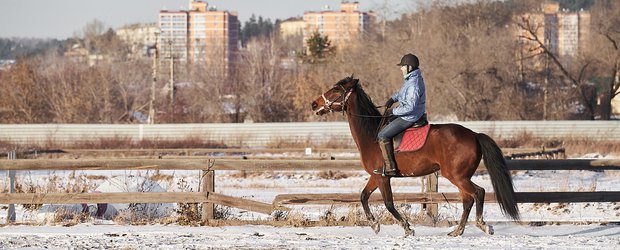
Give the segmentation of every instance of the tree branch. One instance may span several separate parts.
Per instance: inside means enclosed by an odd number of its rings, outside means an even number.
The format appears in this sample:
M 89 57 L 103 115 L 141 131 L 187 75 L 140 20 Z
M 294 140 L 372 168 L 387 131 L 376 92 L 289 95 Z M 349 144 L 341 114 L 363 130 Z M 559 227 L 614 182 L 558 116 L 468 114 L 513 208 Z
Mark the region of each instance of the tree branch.
M 612 44 L 615 50 L 618 50 L 619 49 L 616 40 L 613 39 L 608 32 L 603 35 L 612 43 Z

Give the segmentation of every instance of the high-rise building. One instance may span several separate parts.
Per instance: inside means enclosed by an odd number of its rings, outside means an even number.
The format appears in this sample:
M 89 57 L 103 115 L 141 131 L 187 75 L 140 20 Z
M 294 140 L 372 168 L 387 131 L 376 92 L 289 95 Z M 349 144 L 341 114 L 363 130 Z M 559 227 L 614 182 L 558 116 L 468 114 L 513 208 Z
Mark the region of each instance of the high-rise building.
M 190 0 L 188 10 L 172 11 L 161 10 L 159 16 L 159 26 L 161 31 L 158 44 L 160 54 L 165 57 L 172 56 L 182 61 L 203 62 L 222 65 L 228 70 L 234 62 L 238 51 L 239 31 L 239 22 L 236 12 L 219 11 L 214 7 L 210 7 L 206 1 L 198 0 Z
M 358 10 L 359 4 L 358 2 L 353 2 L 343 1 L 340 5 L 340 11 L 333 11 L 326 7 L 326 10 L 318 12 L 305 12 L 303 18 L 305 25 L 303 32 L 304 42 L 311 37 L 313 33 L 318 32 L 323 36 L 327 36 L 334 46 L 339 47 L 348 44 L 349 41 L 361 39 L 365 31 L 367 31 L 374 16 L 373 12 L 362 12 Z
M 517 21 L 532 28 L 533 32 L 536 36 L 547 48 L 551 52 L 564 59 L 568 59 L 576 57 L 583 52 L 587 44 L 590 30 L 590 13 L 586 11 L 570 12 L 567 10 L 560 10 L 560 4 L 556 2 L 554 3 L 545 3 L 539 11 L 532 12 L 521 15 Z M 531 40 L 535 37 L 524 29 L 519 28 L 518 33 L 522 47 L 521 53 L 524 58 L 532 57 L 542 53 L 542 49 L 537 42 Z
M 182 61 L 186 61 L 188 53 L 188 30 L 189 26 L 188 13 L 187 11 L 172 11 L 162 10 L 159 14 L 159 23 L 160 33 L 157 44 L 160 56 L 163 58 L 173 57 Z

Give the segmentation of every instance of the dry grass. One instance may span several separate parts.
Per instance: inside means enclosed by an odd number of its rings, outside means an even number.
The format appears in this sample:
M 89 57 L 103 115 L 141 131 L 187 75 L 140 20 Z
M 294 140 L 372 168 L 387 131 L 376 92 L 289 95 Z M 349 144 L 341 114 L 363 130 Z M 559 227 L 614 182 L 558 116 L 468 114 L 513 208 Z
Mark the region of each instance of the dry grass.
M 238 170 L 240 171 L 235 171 L 228 175 L 229 177 L 236 178 L 241 178 L 241 179 L 257 177 L 262 176 L 266 174 L 266 171 L 252 171 Z
M 266 147 L 269 148 L 301 148 L 312 147 L 312 143 L 309 138 L 303 139 L 289 140 L 284 138 L 276 137 L 277 138 L 272 138 L 272 140 L 271 141 L 267 143 Z
M 87 213 L 73 213 L 68 211 L 63 207 L 59 208 L 54 214 L 54 215 L 50 221 L 45 222 L 45 224 L 59 225 L 66 226 L 73 226 L 87 221 L 91 219 L 90 215 Z
M 321 171 L 317 173 L 317 176 L 323 179 L 336 180 L 348 178 L 350 177 L 350 175 L 344 172 L 340 171 L 325 170 L 327 171 Z
M 344 140 L 340 138 L 331 138 L 326 142 L 317 144 L 311 141 L 310 137 L 303 139 L 297 139 L 291 140 L 289 139 L 276 137 L 271 139 L 271 141 L 267 143 L 266 148 L 305 148 L 310 147 L 321 148 L 344 149 L 356 148 L 352 141 L 348 139 Z
M 86 175 L 85 177 L 89 180 L 107 180 L 108 178 L 107 176 L 101 175 Z
M 561 147 L 561 141 L 555 140 L 546 140 L 534 137 L 531 133 L 526 132 L 522 132 L 515 137 L 506 139 L 502 138 L 497 138 L 497 144 L 502 148 L 541 148 L 543 147 L 548 148 Z
M 36 187 L 31 185 L 26 187 L 25 187 L 20 183 L 16 181 L 15 185 L 15 189 L 16 193 L 39 193 L 41 188 L 42 187 L 36 186 Z M 23 207 L 28 211 L 34 211 L 40 209 L 42 206 L 42 204 L 22 204 Z
M 316 145 L 316 147 L 324 148 L 343 149 L 352 149 L 356 148 L 355 144 L 350 140 L 344 140 L 340 138 L 334 138 L 332 137 L 326 142 L 319 145 Z
M 196 203 L 178 203 L 176 209 L 175 209 L 177 216 L 176 222 L 180 225 L 192 226 L 196 226 L 200 225 L 201 219 L 201 206 Z
M 285 221 L 291 226 L 298 227 L 302 227 L 306 225 L 310 220 L 304 216 L 304 214 L 300 212 L 294 211 L 290 212 L 289 212 L 285 218 Z
M 56 175 L 48 177 L 45 181 L 43 185 L 30 183 L 27 181 L 22 177 L 16 177 L 15 182 L 15 189 L 16 193 L 84 193 L 94 189 L 94 184 L 91 183 L 89 178 L 83 175 L 75 175 L 75 171 L 68 176 L 67 181 L 64 181 Z M 35 211 L 41 208 L 43 204 L 20 204 L 28 211 Z
M 620 155 L 620 144 L 614 141 L 594 140 L 585 138 L 583 139 L 577 139 L 569 138 L 565 139 L 561 138 L 553 139 L 543 139 L 534 137 L 531 133 L 524 132 L 513 138 L 507 139 L 498 138 L 497 141 L 498 145 L 503 148 L 556 148 L 560 147 L 565 148 L 567 153 L 579 156 L 588 153 L 596 152 L 605 155 L 611 154 Z
M 61 143 L 50 140 L 35 144 L 25 144 L 15 143 L 10 141 L 0 140 L 0 157 L 6 157 L 6 153 L 14 150 L 18 152 L 41 151 L 47 151 L 61 149 L 171 149 L 194 148 L 227 148 L 227 145 L 222 142 L 210 141 L 204 140 L 202 136 L 194 135 L 179 140 L 155 139 L 146 139 L 135 141 L 126 136 L 116 136 L 109 138 L 99 138 L 88 140 L 82 140 L 71 143 Z M 25 156 L 18 156 L 18 158 L 25 158 Z
M 568 152 L 573 155 L 582 155 L 595 152 L 605 155 L 611 154 L 616 155 L 620 155 L 620 143 L 616 142 L 591 140 L 583 139 L 577 140 L 568 140 L 564 141 L 562 145 L 566 150 Z
M 173 181 L 174 177 L 173 175 L 166 174 L 162 174 L 159 170 L 155 170 L 157 171 L 153 174 L 148 176 L 148 180 L 149 179 L 155 182 L 166 182 L 170 183 Z

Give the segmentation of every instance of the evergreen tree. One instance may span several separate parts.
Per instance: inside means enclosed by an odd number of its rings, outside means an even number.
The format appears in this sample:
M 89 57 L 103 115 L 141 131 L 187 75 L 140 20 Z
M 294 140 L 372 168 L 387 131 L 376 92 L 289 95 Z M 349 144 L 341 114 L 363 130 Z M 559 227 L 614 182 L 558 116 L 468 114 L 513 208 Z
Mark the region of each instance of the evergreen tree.
M 306 41 L 308 48 L 309 55 L 311 62 L 316 62 L 316 61 L 324 58 L 333 52 L 333 47 L 331 46 L 331 42 L 327 36 L 323 36 L 316 30 Z
M 254 14 L 253 14 L 248 21 L 245 22 L 241 30 L 241 40 L 244 47 L 252 37 L 268 36 L 273 32 L 274 28 L 274 24 L 272 23 L 270 19 L 264 19 L 259 15 L 258 20 Z

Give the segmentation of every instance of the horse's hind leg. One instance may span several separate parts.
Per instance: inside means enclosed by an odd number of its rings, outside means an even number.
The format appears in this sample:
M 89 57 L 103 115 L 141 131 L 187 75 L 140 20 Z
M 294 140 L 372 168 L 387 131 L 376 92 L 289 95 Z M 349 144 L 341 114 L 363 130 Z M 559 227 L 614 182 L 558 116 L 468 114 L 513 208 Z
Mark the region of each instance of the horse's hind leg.
M 476 190 L 475 196 L 474 197 L 476 205 L 476 223 L 477 227 L 481 229 L 484 232 L 490 235 L 494 233 L 492 226 L 486 224 L 483 219 L 483 211 L 485 195 L 485 190 L 481 187 L 473 183 L 472 183 L 474 186 Z
M 379 188 L 382 194 L 383 199 L 386 207 L 389 212 L 398 220 L 405 231 L 405 236 L 414 236 L 414 231 L 410 227 L 409 223 L 402 217 L 396 209 L 393 202 L 393 196 L 390 183 L 390 177 L 382 177 L 380 183 Z
M 472 183 L 468 179 L 460 182 L 453 182 L 459 189 L 461 197 L 463 201 L 463 213 L 460 221 L 457 227 L 447 235 L 451 236 L 459 236 L 463 234 L 471 209 L 473 206 L 475 197 L 474 196 L 476 190 Z
M 377 187 L 378 187 L 376 178 L 373 176 L 371 176 L 368 181 L 364 189 L 362 190 L 361 195 L 361 201 L 365 214 L 367 218 L 371 223 L 371 227 L 374 231 L 377 235 L 378 234 L 380 230 L 380 226 L 379 222 L 375 219 L 370 209 L 368 204 L 368 200 L 373 191 L 377 189 Z

